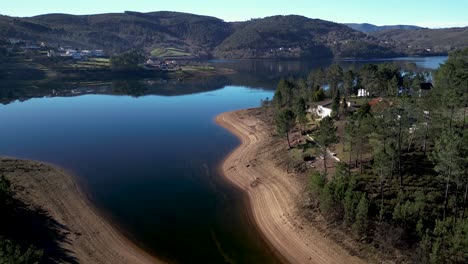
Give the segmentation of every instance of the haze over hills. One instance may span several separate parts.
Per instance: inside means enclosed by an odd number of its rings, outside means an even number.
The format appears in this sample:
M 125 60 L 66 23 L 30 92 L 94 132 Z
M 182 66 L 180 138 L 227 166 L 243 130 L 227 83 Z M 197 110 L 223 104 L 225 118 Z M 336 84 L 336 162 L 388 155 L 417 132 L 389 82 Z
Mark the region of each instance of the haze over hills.
M 468 47 L 468 27 L 461 28 L 426 29 L 408 30 L 402 30 L 402 29 L 378 31 L 369 33 L 370 35 L 388 43 L 392 43 L 396 47 L 396 51 L 404 52 L 410 55 L 415 54 L 422 54 L 426 53 L 431 54 L 445 54 L 453 50 Z
M 412 25 L 389 25 L 379 26 L 367 23 L 345 23 L 345 25 L 355 30 L 360 31 L 364 33 L 375 32 L 377 31 L 390 30 L 398 29 L 403 30 L 408 30 L 423 29 L 423 27 L 416 26 Z
M 43 41 L 52 46 L 69 45 L 81 49 L 104 49 L 109 55 L 133 49 L 158 57 L 190 58 L 349 58 L 393 57 L 409 54 L 436 55 L 432 50 L 446 53 L 450 50 L 468 45 L 468 36 L 466 32 L 461 32 L 456 43 L 447 47 L 437 36 L 445 34 L 443 30 L 430 35 L 427 43 L 432 45 L 422 49 L 408 50 L 406 33 L 396 34 L 366 34 L 342 24 L 295 15 L 283 16 L 275 16 L 241 22 L 226 22 L 218 18 L 177 12 L 157 12 L 143 13 L 126 11 L 122 13 L 87 15 L 49 14 L 24 18 L 0 16 L 0 38 L 7 39 L 11 38 L 34 41 Z M 434 30 L 427 29 L 427 33 Z

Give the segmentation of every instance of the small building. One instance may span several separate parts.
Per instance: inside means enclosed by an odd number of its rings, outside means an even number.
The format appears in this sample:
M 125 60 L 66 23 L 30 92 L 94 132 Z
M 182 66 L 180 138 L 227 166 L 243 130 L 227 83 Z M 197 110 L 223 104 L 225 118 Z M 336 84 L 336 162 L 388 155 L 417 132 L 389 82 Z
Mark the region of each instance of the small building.
M 10 38 L 9 40 L 10 44 L 14 45 L 22 43 L 22 40 L 18 39 Z
M 317 110 L 316 111 L 317 115 L 321 118 L 330 117 L 332 112 L 332 109 L 330 108 L 331 104 L 322 106 L 321 105 L 317 106 Z
M 151 58 L 147 60 L 146 63 L 148 65 L 156 66 L 157 64 L 158 66 L 162 63 L 160 61 L 156 59 Z
M 50 58 L 58 56 L 57 55 L 55 51 L 56 50 L 49 50 L 47 53 L 47 56 Z
M 94 56 L 97 57 L 101 57 L 105 56 L 105 54 L 103 50 L 94 50 L 93 53 Z
M 358 89 L 358 91 L 357 96 L 360 97 L 365 97 L 369 96 L 369 92 L 365 89 L 361 88 L 362 89 Z
M 74 50 L 72 46 L 60 46 L 59 49 L 59 51 L 68 52 L 68 51 L 72 51 Z
M 78 60 L 82 59 L 82 57 L 81 53 L 76 50 L 69 50 L 65 52 L 65 57 L 70 57 L 76 60 Z
M 82 56 L 80 52 L 77 52 L 72 54 L 72 58 L 75 60 L 81 60 L 82 58 Z
M 356 101 L 347 101 L 346 103 L 348 108 L 351 107 L 356 107 L 357 105 Z M 340 101 L 340 105 L 341 104 L 344 102 Z
M 314 105 L 310 107 L 307 111 L 311 113 L 316 115 L 319 119 L 322 119 L 326 117 L 330 117 L 332 112 L 331 106 L 332 102 L 333 101 L 329 99 L 320 102 L 314 103 Z
M 90 50 L 81 50 L 81 55 L 85 57 L 89 57 L 93 56 L 93 52 Z

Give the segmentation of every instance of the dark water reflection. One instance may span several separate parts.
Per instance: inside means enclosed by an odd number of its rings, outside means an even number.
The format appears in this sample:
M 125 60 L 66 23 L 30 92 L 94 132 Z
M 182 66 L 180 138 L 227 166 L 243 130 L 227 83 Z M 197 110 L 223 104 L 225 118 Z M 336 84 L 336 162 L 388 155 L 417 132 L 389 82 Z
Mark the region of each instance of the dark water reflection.
M 0 82 L 0 100 L 4 105 L 0 105 L 0 150 L 2 155 L 53 162 L 75 173 L 83 183 L 93 202 L 121 226 L 127 235 L 154 254 L 177 263 L 273 263 L 277 261 L 246 216 L 241 194 L 222 181 L 217 169 L 223 158 L 240 142 L 214 123 L 214 117 L 222 112 L 243 108 L 259 106 L 260 99 L 272 96 L 277 80 L 282 77 L 305 74 L 315 67 L 326 67 L 331 61 L 321 63 L 260 61 L 214 62 L 217 66 L 235 68 L 238 74 L 179 81 L 156 79 L 134 80 L 112 80 L 96 83 L 86 81 L 70 83 L 63 82 L 33 83 L 25 81 Z M 435 59 L 430 62 L 434 64 L 439 61 Z M 341 63 L 362 63 L 342 61 Z
M 242 213 L 239 193 L 221 183 L 216 167 L 224 157 L 239 141 L 214 123 L 214 117 L 220 112 L 258 105 L 261 98 L 271 96 L 271 92 L 233 86 L 228 86 L 220 90 L 180 96 L 149 96 L 139 97 L 103 95 L 87 95 L 76 97 L 61 97 L 33 99 L 0 107 L 0 120 L 2 124 L 0 143 L 3 155 L 35 159 L 56 163 L 76 173 L 82 180 L 94 201 L 107 212 L 136 240 L 157 255 L 185 263 L 224 263 L 226 258 L 233 259 L 238 263 L 269 262 L 274 260 Z
M 437 57 L 409 57 L 382 59 L 350 60 L 311 60 L 307 61 L 295 60 L 291 61 L 279 60 L 214 60 L 210 62 L 214 66 L 234 69 L 239 73 L 227 76 L 233 84 L 254 87 L 260 87 L 270 89 L 275 89 L 279 78 L 297 77 L 301 77 L 305 78 L 313 69 L 326 68 L 333 64 L 337 63 L 344 68 L 349 68 L 358 69 L 362 66 L 368 63 L 380 64 L 381 63 L 393 63 L 397 64 L 403 68 L 418 68 L 422 70 L 433 70 L 438 68 L 441 63 L 445 62 L 447 56 L 441 56 Z

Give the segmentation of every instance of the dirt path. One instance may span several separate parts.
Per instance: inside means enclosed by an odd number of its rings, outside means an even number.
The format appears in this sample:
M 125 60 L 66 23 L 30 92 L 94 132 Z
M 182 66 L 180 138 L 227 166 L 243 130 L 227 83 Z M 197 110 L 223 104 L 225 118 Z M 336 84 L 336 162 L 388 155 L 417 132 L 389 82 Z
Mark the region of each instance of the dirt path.
M 255 115 L 255 110 L 242 110 L 238 111 L 223 113 L 216 118 L 216 122 L 241 139 L 242 144 L 229 155 L 221 166 L 226 178 L 247 193 L 251 204 L 253 216 L 258 227 L 272 245 L 276 249 L 291 263 L 365 263 L 360 259 L 350 255 L 345 249 L 332 240 L 326 237 L 311 224 L 299 216 L 296 202 L 305 189 L 292 175 L 277 167 L 268 155 L 268 143 L 271 137 L 268 129 Z
M 122 235 L 99 215 L 96 209 L 91 206 L 86 197 L 78 187 L 72 176 L 60 169 L 50 165 L 37 162 L 3 158 L 0 162 L 0 168 L 3 174 L 12 182 L 12 186 L 15 193 L 15 197 L 31 207 L 43 209 L 56 221 L 64 227 L 60 231 L 66 238 L 59 242 L 62 249 L 79 263 L 113 263 L 135 263 L 139 264 L 152 263 L 162 263 L 134 245 Z

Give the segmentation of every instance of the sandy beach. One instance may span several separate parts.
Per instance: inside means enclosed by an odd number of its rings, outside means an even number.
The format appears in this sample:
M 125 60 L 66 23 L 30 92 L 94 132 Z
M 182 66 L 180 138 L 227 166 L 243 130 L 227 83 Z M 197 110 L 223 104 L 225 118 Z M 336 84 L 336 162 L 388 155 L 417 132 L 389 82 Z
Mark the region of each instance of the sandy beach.
M 114 227 L 100 216 L 98 212 L 89 202 L 85 194 L 81 191 L 73 177 L 68 173 L 61 169 L 51 165 L 33 161 L 29 161 L 6 158 L 2 158 L 0 167 L 3 173 L 11 182 L 16 198 L 31 207 L 43 209 L 61 227 L 59 231 L 64 237 L 60 242 L 60 247 L 78 263 L 134 263 L 138 264 L 155 263 L 164 263 L 146 253 L 127 239 Z
M 305 192 L 307 186 L 296 179 L 293 175 L 278 167 L 271 158 L 272 149 L 271 144 L 272 138 L 268 127 L 255 116 L 259 114 L 257 108 L 224 113 L 216 117 L 216 122 L 238 137 L 242 142 L 224 161 L 221 168 L 227 180 L 244 191 L 248 196 L 253 217 L 256 224 L 269 243 L 282 255 L 287 262 L 294 263 L 366 263 L 362 259 L 351 255 L 342 245 L 346 239 L 339 244 L 328 237 L 311 223 L 303 218 L 298 210 L 297 202 Z

